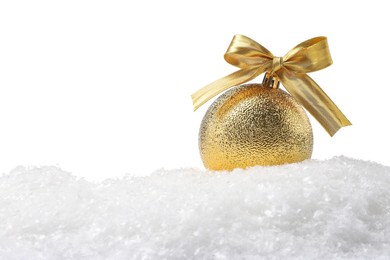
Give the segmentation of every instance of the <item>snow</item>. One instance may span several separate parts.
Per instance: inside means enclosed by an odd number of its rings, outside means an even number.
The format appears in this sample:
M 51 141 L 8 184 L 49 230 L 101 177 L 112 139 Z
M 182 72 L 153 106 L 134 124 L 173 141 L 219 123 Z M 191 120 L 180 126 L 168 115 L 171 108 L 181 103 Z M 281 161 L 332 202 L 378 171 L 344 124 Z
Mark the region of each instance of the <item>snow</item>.
M 390 167 L 345 157 L 336 157 L 329 160 L 308 160 L 301 163 L 272 167 L 255 167 L 245 170 L 237 169 L 232 172 L 211 172 L 195 169 L 160 170 L 143 177 L 125 176 L 119 179 L 110 179 L 100 182 L 91 182 L 75 176 L 56 167 L 18 167 L 9 173 L 0 176 L 0 259 L 214 259 L 390 259 Z

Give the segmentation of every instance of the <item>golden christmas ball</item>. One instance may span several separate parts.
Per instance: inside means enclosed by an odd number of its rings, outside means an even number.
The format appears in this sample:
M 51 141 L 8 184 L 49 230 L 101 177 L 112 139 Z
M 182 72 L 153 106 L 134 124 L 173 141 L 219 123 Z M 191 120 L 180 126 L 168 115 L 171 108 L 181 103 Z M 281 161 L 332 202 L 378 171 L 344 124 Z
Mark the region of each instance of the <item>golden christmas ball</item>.
M 302 161 L 311 157 L 313 146 L 313 137 L 311 125 L 305 112 L 295 99 L 286 92 L 278 88 L 265 87 L 261 84 L 245 84 L 229 90 L 216 99 L 207 111 L 202 121 L 199 134 L 199 146 L 202 160 L 206 168 L 213 170 L 231 170 L 235 168 L 245 168 L 258 165 L 277 165 Z

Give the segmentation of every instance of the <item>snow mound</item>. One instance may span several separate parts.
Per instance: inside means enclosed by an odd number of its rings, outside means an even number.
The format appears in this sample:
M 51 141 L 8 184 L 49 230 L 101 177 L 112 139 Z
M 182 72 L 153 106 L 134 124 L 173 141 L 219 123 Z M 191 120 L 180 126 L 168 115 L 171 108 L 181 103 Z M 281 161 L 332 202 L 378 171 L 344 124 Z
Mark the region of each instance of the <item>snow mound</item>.
M 95 184 L 76 177 L 55 167 L 17 168 L 8 174 L 0 176 L 0 259 L 221 259 L 386 259 L 390 259 L 390 168 L 375 163 L 356 160 L 344 157 L 336 157 L 327 161 L 309 160 L 301 163 L 272 167 L 255 167 L 245 170 L 238 169 L 231 172 L 209 172 L 195 169 L 161 170 L 144 177 L 127 176 L 121 179 L 109 179 Z

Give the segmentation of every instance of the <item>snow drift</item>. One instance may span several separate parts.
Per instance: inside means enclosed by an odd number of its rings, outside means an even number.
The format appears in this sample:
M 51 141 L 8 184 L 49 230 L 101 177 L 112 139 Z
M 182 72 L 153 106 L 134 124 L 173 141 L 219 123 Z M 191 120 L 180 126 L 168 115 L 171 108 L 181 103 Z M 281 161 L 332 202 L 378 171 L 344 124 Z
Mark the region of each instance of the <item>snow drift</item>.
M 356 160 L 344 157 L 336 157 L 327 161 L 309 160 L 301 163 L 274 167 L 256 167 L 245 170 L 238 169 L 231 172 L 209 172 L 195 169 L 161 170 L 144 177 L 126 177 L 94 183 L 76 177 L 55 167 L 17 168 L 10 173 L 0 177 L 0 259 L 262 259 L 327 259 L 331 258 L 390 259 L 390 168 L 375 163 Z

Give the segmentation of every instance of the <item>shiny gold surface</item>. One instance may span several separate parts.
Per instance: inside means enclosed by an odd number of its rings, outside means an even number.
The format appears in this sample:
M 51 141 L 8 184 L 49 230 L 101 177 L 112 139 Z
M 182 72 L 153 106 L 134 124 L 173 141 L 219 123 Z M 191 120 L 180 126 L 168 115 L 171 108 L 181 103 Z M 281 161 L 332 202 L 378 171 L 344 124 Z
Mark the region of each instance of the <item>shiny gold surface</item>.
M 286 92 L 277 88 L 265 87 L 261 84 L 246 84 L 229 90 L 218 98 L 209 108 L 202 121 L 199 134 L 199 146 L 202 160 L 206 168 L 213 170 L 231 170 L 235 168 L 244 168 L 257 165 L 274 165 L 297 162 L 310 158 L 312 153 L 313 141 L 312 129 L 308 118 L 302 107 Z
M 240 70 L 215 81 L 194 93 L 192 97 L 195 110 L 210 99 L 220 93 L 232 87 L 244 83 L 254 78 L 267 71 L 271 76 L 279 79 L 291 95 L 314 116 L 332 137 L 341 127 L 351 125 L 350 121 L 344 115 L 335 104 L 317 84 L 306 73 L 316 71 L 324 68 L 332 64 L 332 60 L 330 54 L 326 37 L 318 37 L 310 39 L 298 45 L 291 50 L 283 57 L 276 57 L 269 51 L 261 45 L 248 37 L 241 35 L 235 35 L 224 57 L 227 62 L 240 68 Z

